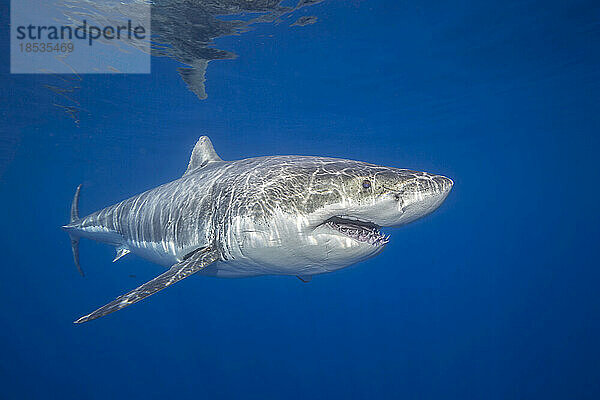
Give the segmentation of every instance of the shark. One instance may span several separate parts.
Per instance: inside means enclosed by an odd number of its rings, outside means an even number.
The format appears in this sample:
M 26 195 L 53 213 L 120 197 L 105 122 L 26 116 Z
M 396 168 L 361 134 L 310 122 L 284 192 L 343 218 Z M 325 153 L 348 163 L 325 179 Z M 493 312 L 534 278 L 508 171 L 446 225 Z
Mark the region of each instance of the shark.
M 79 241 L 83 237 L 116 247 L 115 262 L 130 253 L 168 268 L 165 272 L 73 322 L 80 323 L 96 319 L 135 303 L 191 275 L 200 275 L 231 278 L 271 275 L 296 276 L 305 283 L 314 276 L 338 270 L 368 259 L 381 253 L 391 238 L 380 229 L 405 225 L 433 212 L 443 203 L 454 185 L 451 179 L 440 175 L 344 159 L 308 156 L 265 156 L 224 162 L 215 151 L 209 137 L 201 136 L 194 147 L 185 173 L 179 178 L 83 217 L 79 217 L 80 184 L 77 188 L 71 205 L 70 222 L 62 227 L 70 236 L 74 263 L 83 276 L 79 258 Z

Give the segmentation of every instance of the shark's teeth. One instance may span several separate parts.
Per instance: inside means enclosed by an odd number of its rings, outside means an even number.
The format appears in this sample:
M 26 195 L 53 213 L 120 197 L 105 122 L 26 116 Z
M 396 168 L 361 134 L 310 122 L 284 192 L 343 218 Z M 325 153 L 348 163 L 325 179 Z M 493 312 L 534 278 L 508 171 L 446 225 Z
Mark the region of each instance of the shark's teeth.
M 358 219 L 343 217 L 335 217 L 326 221 L 326 225 L 351 238 L 361 242 L 368 243 L 375 246 L 379 246 L 384 245 L 389 242 L 389 237 L 380 233 L 378 226 L 368 221 L 356 220 Z

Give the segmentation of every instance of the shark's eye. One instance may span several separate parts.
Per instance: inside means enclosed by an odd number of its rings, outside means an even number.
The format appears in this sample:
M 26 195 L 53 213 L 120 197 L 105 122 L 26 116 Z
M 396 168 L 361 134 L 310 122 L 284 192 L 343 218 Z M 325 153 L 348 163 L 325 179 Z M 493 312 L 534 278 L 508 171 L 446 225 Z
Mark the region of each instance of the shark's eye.
M 364 180 L 362 184 L 363 188 L 365 189 L 369 189 L 371 186 L 371 182 L 368 180 Z

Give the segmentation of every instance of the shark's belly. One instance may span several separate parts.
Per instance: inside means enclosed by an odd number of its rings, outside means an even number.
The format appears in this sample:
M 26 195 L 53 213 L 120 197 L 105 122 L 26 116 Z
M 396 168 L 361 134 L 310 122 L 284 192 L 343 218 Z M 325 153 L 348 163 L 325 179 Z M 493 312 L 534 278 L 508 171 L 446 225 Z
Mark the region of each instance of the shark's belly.
M 130 241 L 126 243 L 126 247 L 131 251 L 131 253 L 156 264 L 166 266 L 170 266 L 178 262 L 179 260 L 176 249 L 173 245 L 167 243 L 153 242 L 134 242 Z
M 263 275 L 313 275 L 326 273 L 341 269 L 376 255 L 381 250 L 374 247 L 365 251 L 361 243 L 350 238 L 339 235 L 332 235 L 325 229 L 307 228 L 307 220 L 300 215 L 296 216 L 275 212 L 268 221 L 256 221 L 250 218 L 238 217 L 233 219 L 224 241 L 227 249 L 226 260 L 208 268 L 200 273 L 221 277 L 241 277 Z
M 244 262 L 229 261 L 225 262 L 217 262 L 198 272 L 200 275 L 224 278 L 239 278 L 256 276 L 271 275 L 313 275 L 330 272 L 326 267 L 318 265 L 306 265 L 302 267 L 293 268 L 266 266 L 252 265 Z

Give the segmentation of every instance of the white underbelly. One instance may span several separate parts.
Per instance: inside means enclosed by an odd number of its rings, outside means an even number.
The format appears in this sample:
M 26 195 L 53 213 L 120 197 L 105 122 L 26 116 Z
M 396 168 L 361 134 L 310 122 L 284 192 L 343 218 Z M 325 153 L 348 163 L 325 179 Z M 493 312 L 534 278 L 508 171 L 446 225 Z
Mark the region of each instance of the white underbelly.
M 266 275 L 313 275 L 331 272 L 331 270 L 319 265 L 308 265 L 301 267 L 292 268 L 286 267 L 266 267 L 235 261 L 229 261 L 225 262 L 218 262 L 211 265 L 198 272 L 201 275 L 225 278 L 239 278 Z
M 265 275 L 311 275 L 329 272 L 332 270 L 319 265 L 306 265 L 298 266 L 297 261 L 292 259 L 286 260 L 284 257 L 276 266 L 271 262 L 258 264 L 247 260 L 235 260 L 221 261 L 210 265 L 198 272 L 198 274 L 225 278 L 238 278 Z M 175 247 L 164 244 L 153 242 L 129 242 L 126 245 L 133 254 L 153 263 L 169 267 L 180 261 L 180 258 L 176 255 Z

